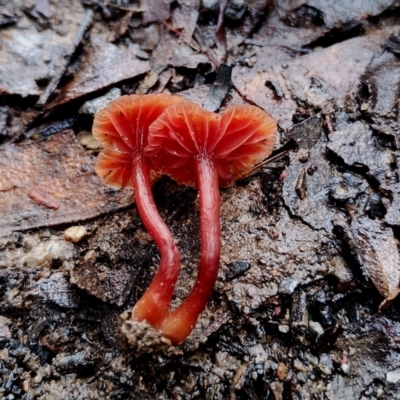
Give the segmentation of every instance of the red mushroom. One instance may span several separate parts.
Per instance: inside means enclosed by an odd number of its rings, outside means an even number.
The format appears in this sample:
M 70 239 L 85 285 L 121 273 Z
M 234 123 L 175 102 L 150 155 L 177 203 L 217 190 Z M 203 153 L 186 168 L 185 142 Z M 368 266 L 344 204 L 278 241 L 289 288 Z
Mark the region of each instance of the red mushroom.
M 118 187 L 132 186 L 134 190 L 134 196 L 137 208 L 144 225 L 157 244 L 161 255 L 160 266 L 156 275 L 149 288 L 133 308 L 132 315 L 133 320 L 146 321 L 156 328 L 160 327 L 168 312 L 174 288 L 180 269 L 180 255 L 171 233 L 159 215 L 151 191 L 151 165 L 150 161 L 143 151 L 147 144 L 149 125 L 170 106 L 185 101 L 182 97 L 159 94 L 141 96 L 137 95 L 123 96 L 112 102 L 95 116 L 93 127 L 93 136 L 106 147 L 98 156 L 95 169 L 104 183 Z
M 268 114 L 253 106 L 231 106 L 221 115 L 211 113 L 192 103 L 176 104 L 167 109 L 150 127 L 146 153 L 151 155 L 158 170 L 169 175 L 179 183 L 193 185 L 199 189 L 200 201 L 200 229 L 201 249 L 199 270 L 194 287 L 184 302 L 167 316 L 161 328 L 163 334 L 177 344 L 182 342 L 192 330 L 200 314 L 205 307 L 212 292 L 218 273 L 220 254 L 220 218 L 219 209 L 220 203 L 219 186 L 227 186 L 246 174 L 252 166 L 269 156 L 275 145 L 276 123 Z

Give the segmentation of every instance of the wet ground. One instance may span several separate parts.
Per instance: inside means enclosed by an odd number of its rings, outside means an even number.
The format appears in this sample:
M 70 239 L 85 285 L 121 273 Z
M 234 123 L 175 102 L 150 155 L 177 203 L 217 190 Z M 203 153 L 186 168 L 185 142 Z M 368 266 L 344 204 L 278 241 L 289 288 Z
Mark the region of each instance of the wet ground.
M 400 278 L 400 164 L 399 160 L 400 2 L 394 0 L 336 1 L 198 0 L 159 1 L 33 0 L 27 2 L 0 0 L 0 399 L 228 399 L 289 400 L 312 399 L 347 400 L 400 399 L 400 300 L 397 296 Z M 222 254 L 219 276 L 212 298 L 191 335 L 182 346 L 137 348 L 127 343 L 120 329 L 123 318 L 151 281 L 159 262 L 158 250 L 141 223 L 129 190 L 119 191 L 103 186 L 93 170 L 95 157 L 100 148 L 89 132 L 94 113 L 120 94 L 176 93 L 216 111 L 233 104 L 256 104 L 278 120 L 279 136 L 272 157 L 230 188 L 221 189 Z M 198 192 L 164 177 L 153 186 L 157 206 L 180 244 L 182 270 L 173 301 L 174 307 L 188 294 L 196 276 L 199 255 Z

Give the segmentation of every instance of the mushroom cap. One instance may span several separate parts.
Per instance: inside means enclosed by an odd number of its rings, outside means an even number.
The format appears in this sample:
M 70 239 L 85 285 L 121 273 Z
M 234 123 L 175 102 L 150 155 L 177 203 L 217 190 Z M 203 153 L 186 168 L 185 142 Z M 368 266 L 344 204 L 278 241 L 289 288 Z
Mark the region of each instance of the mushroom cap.
M 96 114 L 93 124 L 93 135 L 105 148 L 99 155 L 96 162 L 95 170 L 105 184 L 120 188 L 121 187 L 132 186 L 132 162 L 136 154 L 143 154 L 143 150 L 147 144 L 149 129 L 150 124 L 154 122 L 169 106 L 185 101 L 184 97 L 162 94 L 152 94 L 148 95 L 131 95 L 123 96 L 113 101 L 106 107 Z
M 183 184 L 196 185 L 196 170 L 193 165 L 195 158 L 204 157 L 214 160 L 219 174 L 219 186 L 229 186 L 236 180 L 246 175 L 253 166 L 270 155 L 275 145 L 277 126 L 275 120 L 268 114 L 255 106 L 245 105 L 235 105 L 230 107 L 221 115 L 209 112 L 192 103 L 175 104 L 166 110 L 150 127 L 150 131 L 146 153 L 152 156 L 153 162 L 159 171 L 169 175 L 179 183 Z

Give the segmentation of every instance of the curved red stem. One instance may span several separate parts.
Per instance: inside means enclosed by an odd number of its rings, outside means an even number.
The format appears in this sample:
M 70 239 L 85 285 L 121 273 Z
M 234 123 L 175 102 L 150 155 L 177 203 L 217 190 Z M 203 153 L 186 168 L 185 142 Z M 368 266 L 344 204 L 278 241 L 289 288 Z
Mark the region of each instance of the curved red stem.
M 180 306 L 168 315 L 163 324 L 161 329 L 166 337 L 170 338 L 172 342 L 177 344 L 182 342 L 190 333 L 195 325 L 200 314 L 204 309 L 211 295 L 218 274 L 221 244 L 220 241 L 220 199 L 218 181 L 218 172 L 214 162 L 205 156 L 200 156 L 195 161 L 197 173 L 197 184 L 199 189 L 200 201 L 200 228 L 201 248 L 200 263 L 197 278 L 193 289 L 189 295 Z
M 158 246 L 161 256 L 159 269 L 148 289 L 135 305 L 132 311 L 132 319 L 139 321 L 145 320 L 155 328 L 160 328 L 168 312 L 173 292 L 180 268 L 180 254 L 170 231 L 158 213 L 151 190 L 150 173 L 150 167 L 146 156 L 138 154 L 133 161 L 133 174 L 132 176 L 135 200 L 139 214 L 144 225 Z

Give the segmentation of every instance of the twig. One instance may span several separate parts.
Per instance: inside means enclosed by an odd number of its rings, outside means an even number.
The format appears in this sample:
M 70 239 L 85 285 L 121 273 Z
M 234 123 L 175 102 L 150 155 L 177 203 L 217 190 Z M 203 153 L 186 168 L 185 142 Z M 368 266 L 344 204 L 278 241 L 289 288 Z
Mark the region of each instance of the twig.
M 269 158 L 254 166 L 242 179 L 247 179 L 257 174 L 260 170 L 267 165 L 271 164 L 283 158 L 288 155 L 289 151 L 287 150 L 283 150 L 283 151 Z

